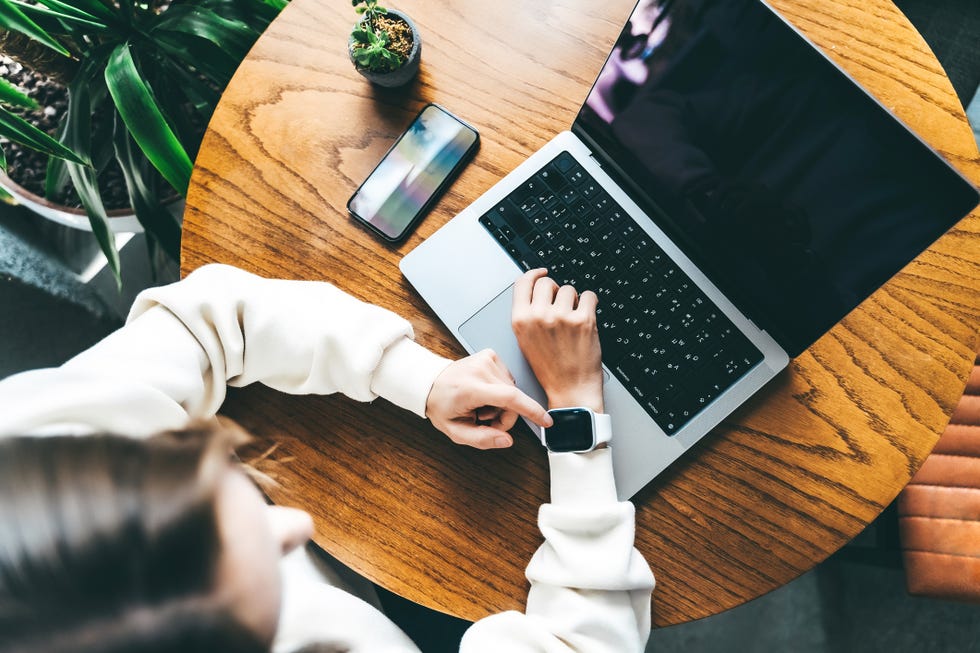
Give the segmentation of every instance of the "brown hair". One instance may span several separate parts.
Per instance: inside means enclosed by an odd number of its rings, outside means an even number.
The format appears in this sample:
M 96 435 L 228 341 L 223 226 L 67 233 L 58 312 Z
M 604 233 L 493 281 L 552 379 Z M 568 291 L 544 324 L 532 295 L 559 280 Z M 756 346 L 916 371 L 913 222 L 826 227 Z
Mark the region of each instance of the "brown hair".
M 231 435 L 222 430 L 196 428 L 141 440 L 113 435 L 36 437 L 16 437 L 0 441 L 0 651 L 22 653 L 156 651 L 268 651 L 267 647 L 231 616 L 214 591 L 220 541 L 215 512 L 216 482 L 228 465 Z

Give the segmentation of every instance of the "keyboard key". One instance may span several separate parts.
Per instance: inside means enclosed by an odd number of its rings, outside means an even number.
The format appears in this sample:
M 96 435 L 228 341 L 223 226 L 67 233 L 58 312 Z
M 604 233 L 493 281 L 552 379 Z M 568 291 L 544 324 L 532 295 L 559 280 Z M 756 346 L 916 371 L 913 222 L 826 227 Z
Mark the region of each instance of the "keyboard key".
M 555 160 L 555 165 L 558 170 L 563 173 L 566 173 L 574 167 L 576 163 L 571 155 L 567 153 L 561 153 Z
M 579 187 L 583 196 L 589 199 L 595 198 L 595 197 L 600 194 L 606 195 L 601 189 L 597 182 L 591 180 L 587 180 L 579 185 Z
M 518 208 L 525 217 L 530 218 L 537 214 L 542 208 L 540 204 L 537 201 L 536 197 L 530 196 L 521 203 Z
M 542 172 L 545 177 L 548 184 L 551 189 L 560 194 L 568 187 L 570 182 L 567 179 L 556 166 L 552 164 L 546 167 Z
M 543 188 L 536 194 L 535 198 L 540 205 L 546 209 L 550 209 L 560 204 L 561 200 L 557 195 L 548 188 Z
M 510 226 L 517 236 L 522 236 L 531 231 L 532 227 L 522 212 L 509 202 L 506 201 L 499 204 L 490 212 L 497 223 L 503 222 Z
M 606 193 L 599 191 L 600 192 L 592 196 L 587 195 L 585 196 L 591 200 L 592 210 L 603 215 L 611 205 L 613 201 Z
M 579 194 L 574 187 L 568 187 L 561 192 L 560 197 L 562 201 L 566 204 L 572 203 L 580 197 Z

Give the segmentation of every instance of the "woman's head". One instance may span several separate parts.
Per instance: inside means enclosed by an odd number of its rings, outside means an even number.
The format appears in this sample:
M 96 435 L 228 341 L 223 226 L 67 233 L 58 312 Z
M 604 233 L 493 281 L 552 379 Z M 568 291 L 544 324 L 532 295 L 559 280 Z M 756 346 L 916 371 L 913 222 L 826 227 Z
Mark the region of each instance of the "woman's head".
M 266 650 L 274 632 L 279 608 L 278 556 L 310 537 L 310 519 L 298 511 L 268 510 L 256 489 L 230 460 L 231 431 L 195 429 L 140 440 L 110 435 L 42 438 L 12 438 L 0 442 L 0 647 L 5 651 L 161 651 Z

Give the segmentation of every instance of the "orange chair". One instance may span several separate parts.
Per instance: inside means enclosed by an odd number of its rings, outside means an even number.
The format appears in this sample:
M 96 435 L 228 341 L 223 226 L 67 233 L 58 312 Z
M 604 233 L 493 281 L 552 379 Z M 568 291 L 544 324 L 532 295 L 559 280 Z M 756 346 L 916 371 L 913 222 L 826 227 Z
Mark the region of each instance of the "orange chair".
M 964 394 L 953 413 L 950 423 L 932 452 L 906 488 L 900 493 L 897 503 L 900 542 L 903 553 L 908 593 L 919 596 L 980 603 L 980 355 L 979 353 Z

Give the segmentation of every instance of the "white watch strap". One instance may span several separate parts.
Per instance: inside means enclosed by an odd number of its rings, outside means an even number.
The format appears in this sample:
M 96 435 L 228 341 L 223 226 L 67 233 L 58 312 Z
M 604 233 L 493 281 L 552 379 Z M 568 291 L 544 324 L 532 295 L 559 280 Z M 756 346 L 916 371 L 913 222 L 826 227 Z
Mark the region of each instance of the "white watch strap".
M 596 445 L 599 446 L 610 442 L 612 434 L 611 418 L 609 414 L 599 413 L 593 413 L 595 426 Z

